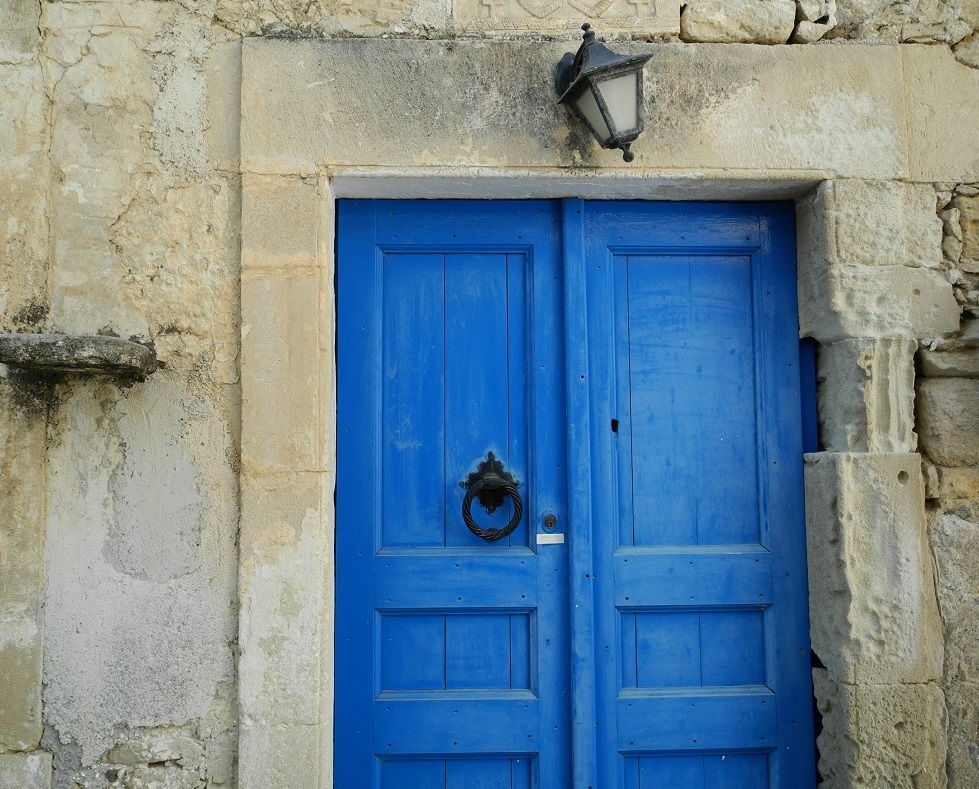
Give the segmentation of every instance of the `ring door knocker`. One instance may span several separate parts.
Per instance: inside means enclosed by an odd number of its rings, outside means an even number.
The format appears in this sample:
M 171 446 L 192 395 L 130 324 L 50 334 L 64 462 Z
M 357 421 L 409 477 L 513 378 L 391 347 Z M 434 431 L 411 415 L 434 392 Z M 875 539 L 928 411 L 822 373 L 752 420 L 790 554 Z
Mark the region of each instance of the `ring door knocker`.
M 518 527 L 523 511 L 523 504 L 517 489 L 518 483 L 510 473 L 504 470 L 502 462 L 495 458 L 494 453 L 488 452 L 486 460 L 479 463 L 476 471 L 469 474 L 466 480 L 459 484 L 468 490 L 462 504 L 463 520 L 470 531 L 477 536 L 488 541 L 497 541 L 511 534 Z M 514 509 L 512 517 L 506 526 L 500 529 L 484 529 L 477 525 L 471 514 L 472 501 L 475 497 L 490 515 L 503 505 L 508 496 L 512 500 Z

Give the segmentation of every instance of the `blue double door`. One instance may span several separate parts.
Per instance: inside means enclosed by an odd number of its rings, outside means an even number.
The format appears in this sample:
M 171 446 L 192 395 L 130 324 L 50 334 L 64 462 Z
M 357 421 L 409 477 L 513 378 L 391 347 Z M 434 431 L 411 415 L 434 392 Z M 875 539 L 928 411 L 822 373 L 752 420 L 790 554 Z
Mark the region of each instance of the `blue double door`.
M 801 464 L 800 396 L 792 209 L 783 205 L 563 201 L 340 201 L 338 211 L 338 423 L 335 786 L 344 788 L 437 789 L 718 789 L 813 786 L 814 777 Z M 471 476 L 491 453 L 514 478 L 517 492 L 498 492 L 494 512 L 470 495 L 470 518 L 480 530 L 504 530 L 523 509 L 513 533 L 493 541 L 474 534 L 462 516 Z

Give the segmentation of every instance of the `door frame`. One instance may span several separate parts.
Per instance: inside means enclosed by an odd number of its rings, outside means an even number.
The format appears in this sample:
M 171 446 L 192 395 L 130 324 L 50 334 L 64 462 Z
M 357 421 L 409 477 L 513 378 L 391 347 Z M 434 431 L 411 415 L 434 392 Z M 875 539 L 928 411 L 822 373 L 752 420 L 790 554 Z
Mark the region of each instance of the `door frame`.
M 812 327 L 839 320 L 826 285 L 827 260 L 817 239 L 829 236 L 831 220 L 814 197 L 822 180 L 809 173 L 757 175 L 742 177 L 638 173 L 570 176 L 565 172 L 417 169 L 394 172 L 381 168 L 315 169 L 304 174 L 243 174 L 241 384 L 242 388 L 239 685 L 239 785 L 244 789 L 287 785 L 296 789 L 332 788 L 333 749 L 334 494 L 336 457 L 334 266 L 335 200 L 342 197 L 496 199 L 578 197 L 589 199 L 795 200 L 797 208 L 797 263 L 803 287 L 818 298 L 800 298 L 800 325 Z M 833 593 L 828 583 L 813 583 L 813 545 L 810 541 L 810 611 L 834 608 Z M 923 521 L 923 487 L 895 505 L 909 522 Z M 813 630 L 813 643 L 827 645 L 820 655 L 824 663 L 835 660 L 845 647 L 842 633 L 830 640 Z M 807 531 L 827 520 L 826 495 L 813 513 L 807 496 Z M 856 481 L 857 491 L 873 495 L 870 478 Z M 895 456 L 912 468 L 915 454 Z M 815 475 L 807 468 L 807 489 Z

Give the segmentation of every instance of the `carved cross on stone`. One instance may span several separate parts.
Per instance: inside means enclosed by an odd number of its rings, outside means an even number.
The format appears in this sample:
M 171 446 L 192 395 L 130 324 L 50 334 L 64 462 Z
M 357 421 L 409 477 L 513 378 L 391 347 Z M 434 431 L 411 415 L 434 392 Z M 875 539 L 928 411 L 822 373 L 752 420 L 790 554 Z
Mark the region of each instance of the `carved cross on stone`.
M 486 10 L 486 15 L 488 19 L 496 19 L 496 9 L 503 4 L 501 0 L 481 0 L 481 4 Z
M 635 14 L 637 18 L 642 16 L 643 9 L 646 4 L 647 0 L 628 0 L 629 3 L 635 7 Z

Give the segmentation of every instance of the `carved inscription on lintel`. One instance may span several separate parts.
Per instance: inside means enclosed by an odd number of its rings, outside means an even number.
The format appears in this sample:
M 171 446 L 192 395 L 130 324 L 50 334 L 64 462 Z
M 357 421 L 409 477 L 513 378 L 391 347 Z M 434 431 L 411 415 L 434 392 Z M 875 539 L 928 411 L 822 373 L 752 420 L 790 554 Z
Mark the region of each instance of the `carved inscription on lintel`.
M 478 30 L 521 31 L 559 33 L 578 26 L 584 21 L 591 21 L 597 29 L 604 31 L 623 30 L 665 34 L 679 32 L 679 7 L 675 0 L 454 0 L 453 16 L 464 29 Z

